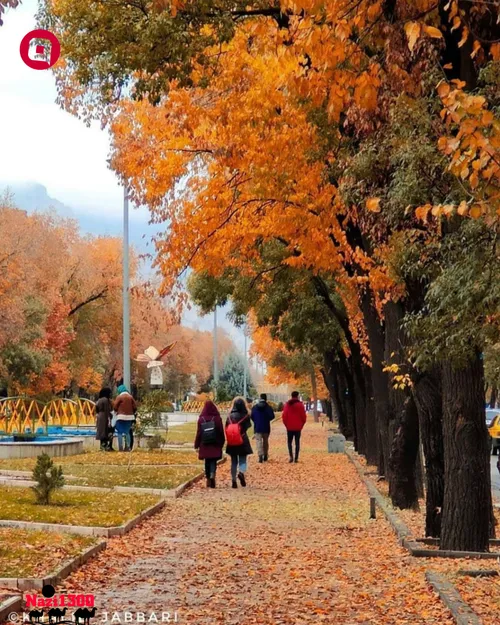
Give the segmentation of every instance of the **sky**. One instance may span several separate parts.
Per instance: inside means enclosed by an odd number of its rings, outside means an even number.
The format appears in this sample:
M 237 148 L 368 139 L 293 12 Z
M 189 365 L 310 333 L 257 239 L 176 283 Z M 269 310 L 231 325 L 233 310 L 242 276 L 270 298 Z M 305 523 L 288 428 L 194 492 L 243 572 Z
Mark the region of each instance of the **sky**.
M 45 185 L 50 196 L 69 206 L 76 215 L 94 216 L 120 220 L 123 208 L 123 191 L 114 173 L 108 169 L 109 135 L 98 123 L 88 127 L 81 121 L 61 109 L 55 102 L 57 94 L 53 74 L 48 70 L 34 70 L 25 65 L 20 56 L 19 49 L 21 39 L 35 27 L 36 0 L 24 0 L 16 9 L 7 9 L 4 15 L 4 24 L 0 28 L 0 141 L 3 148 L 0 152 L 0 180 L 14 183 L 31 181 Z M 200 318 L 194 309 L 185 313 L 183 323 L 201 329 L 211 330 L 214 322 L 210 317 Z M 130 211 L 131 228 L 143 228 L 147 232 L 148 212 L 145 207 Z M 244 335 L 220 314 L 218 323 L 228 331 L 241 350 Z

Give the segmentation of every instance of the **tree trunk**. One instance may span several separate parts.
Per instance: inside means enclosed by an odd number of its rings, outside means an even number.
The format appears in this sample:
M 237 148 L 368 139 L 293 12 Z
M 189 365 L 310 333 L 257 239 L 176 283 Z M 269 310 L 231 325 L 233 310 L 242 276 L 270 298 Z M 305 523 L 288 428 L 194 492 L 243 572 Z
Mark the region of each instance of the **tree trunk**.
M 361 388 L 358 382 L 357 377 L 354 380 L 354 418 L 356 425 L 356 429 L 358 445 L 358 452 L 366 457 L 367 451 L 366 415 L 366 407 L 364 393 L 364 388 Z
M 374 402 L 376 427 L 379 433 L 379 451 L 377 455 L 379 474 L 387 470 L 390 450 L 390 442 L 388 428 L 388 376 L 383 370 L 385 339 L 385 329 L 379 318 L 373 303 L 371 292 L 367 291 L 361 298 L 361 307 L 367 332 L 372 364 L 371 369 L 371 377 Z
M 393 376 L 388 387 L 388 431 L 391 448 L 391 454 L 386 475 L 389 481 L 389 494 L 394 505 L 402 509 L 418 509 L 417 468 L 419 441 L 418 413 L 413 399 L 408 397 L 410 390 L 395 388 Z M 399 365 L 399 375 L 404 374 L 407 369 L 406 356 L 406 338 L 401 327 L 401 322 L 404 316 L 404 309 L 401 303 L 389 302 L 385 307 L 385 362 Z
M 339 366 L 337 370 L 337 376 L 339 381 L 340 397 L 343 403 L 347 420 L 347 427 L 352 428 L 354 445 L 356 451 L 360 453 L 365 453 L 360 451 L 360 446 L 364 451 L 365 440 L 361 431 L 360 433 L 359 425 L 356 420 L 355 390 L 354 385 L 354 377 L 352 373 L 351 361 L 347 359 L 343 353 L 339 353 Z
M 439 369 L 435 369 L 429 372 L 418 373 L 413 376 L 413 393 L 419 416 L 420 430 L 425 461 L 426 489 L 426 527 L 425 532 L 427 537 L 439 537 L 441 533 L 441 526 L 444 492 L 444 462 L 442 416 L 443 407 L 442 403 L 441 374 Z
M 391 477 L 389 493 L 394 506 L 403 509 L 419 510 L 417 485 L 416 480 L 416 467 L 419 449 L 419 429 L 417 409 L 413 398 L 410 394 L 405 400 L 401 416 L 391 447 L 390 463 Z
M 379 440 L 375 412 L 375 407 L 372 388 L 372 380 L 371 369 L 366 365 L 364 365 L 366 394 L 365 409 L 366 439 L 366 459 L 369 465 L 378 467 L 379 453 L 378 454 L 379 444 Z
M 490 524 L 492 516 L 492 506 L 490 466 L 484 403 L 484 375 L 483 364 L 480 354 L 476 353 L 473 360 L 459 368 L 455 368 L 448 362 L 442 365 L 443 413 L 443 430 L 445 469 L 445 481 L 441 541 L 441 548 L 445 550 L 455 550 L 485 552 L 489 550 Z
M 495 409 L 496 407 L 498 394 L 498 390 L 496 386 L 493 386 L 491 390 L 490 398 L 489 402 L 489 406 L 491 409 Z
M 311 366 L 310 379 L 313 398 L 313 414 L 314 422 L 317 423 L 319 422 L 319 413 L 317 407 L 318 402 L 317 385 L 316 374 L 313 366 Z

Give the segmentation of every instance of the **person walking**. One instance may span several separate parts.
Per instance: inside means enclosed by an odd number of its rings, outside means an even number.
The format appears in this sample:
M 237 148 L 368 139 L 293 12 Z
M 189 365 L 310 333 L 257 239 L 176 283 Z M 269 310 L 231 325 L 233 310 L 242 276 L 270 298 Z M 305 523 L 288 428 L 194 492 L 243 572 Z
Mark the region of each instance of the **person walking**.
M 303 403 L 299 398 L 299 393 L 295 390 L 291 395 L 291 399 L 286 402 L 283 411 L 282 420 L 287 430 L 287 439 L 290 463 L 297 463 L 299 457 L 301 432 L 307 420 L 307 414 Z M 292 443 L 295 439 L 295 455 L 293 452 Z
M 222 457 L 222 452 L 225 441 L 224 428 L 220 414 L 215 404 L 211 401 L 206 401 L 202 411 L 198 419 L 196 436 L 194 446 L 198 453 L 199 460 L 205 460 L 205 472 L 207 488 L 216 488 L 216 477 L 217 463 Z
M 120 385 L 117 390 L 119 394 L 115 400 L 114 405 L 114 410 L 116 414 L 116 420 L 115 429 L 117 434 L 119 451 L 131 451 L 130 431 L 132 423 L 135 419 L 135 415 L 137 408 L 135 400 L 124 385 Z
M 226 439 L 227 441 L 226 452 L 231 458 L 231 466 L 232 488 L 237 488 L 237 477 L 242 487 L 246 487 L 246 480 L 245 475 L 247 468 L 247 456 L 253 454 L 253 452 L 247 432 L 251 425 L 250 417 L 244 397 L 236 397 L 233 401 L 232 409 L 226 421 Z
M 259 402 L 252 408 L 251 415 L 251 419 L 254 424 L 255 437 L 259 459 L 259 463 L 268 461 L 269 447 L 269 438 L 271 430 L 271 421 L 275 419 L 274 411 L 267 401 L 267 394 L 261 393 Z
M 96 440 L 100 440 L 100 451 L 110 451 L 109 436 L 111 428 L 111 414 L 113 407 L 111 399 L 112 392 L 110 388 L 105 387 L 100 390 L 98 399 L 95 406 L 96 412 Z

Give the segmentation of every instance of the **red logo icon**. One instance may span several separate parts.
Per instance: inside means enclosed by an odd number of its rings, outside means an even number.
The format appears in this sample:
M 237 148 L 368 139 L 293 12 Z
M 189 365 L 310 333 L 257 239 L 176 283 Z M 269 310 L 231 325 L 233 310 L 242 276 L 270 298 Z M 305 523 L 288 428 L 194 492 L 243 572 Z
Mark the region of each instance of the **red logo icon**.
M 20 54 L 22 59 L 27 66 L 36 70 L 43 70 L 48 69 L 56 63 L 60 55 L 60 44 L 56 36 L 49 31 L 42 29 L 37 29 L 28 33 L 22 40 L 20 46 Z M 35 60 L 29 57 L 30 46 L 31 42 L 37 39 L 42 39 L 50 42 L 50 56 L 48 61 L 44 60 Z M 35 50 L 36 54 L 41 55 L 46 53 L 47 45 L 37 44 Z

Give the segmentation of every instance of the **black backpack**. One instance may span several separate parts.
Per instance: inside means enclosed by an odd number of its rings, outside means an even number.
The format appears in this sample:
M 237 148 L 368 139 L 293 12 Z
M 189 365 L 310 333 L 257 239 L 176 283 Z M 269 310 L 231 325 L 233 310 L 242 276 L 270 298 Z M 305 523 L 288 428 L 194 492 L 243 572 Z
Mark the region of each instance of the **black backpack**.
M 201 440 L 202 444 L 207 445 L 211 445 L 217 443 L 217 437 L 215 425 L 214 421 L 205 421 L 200 424 L 201 426 Z

